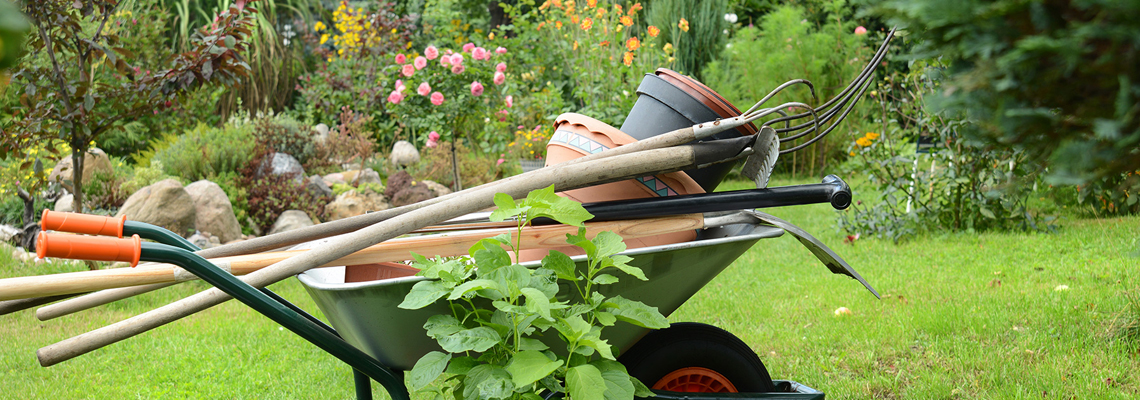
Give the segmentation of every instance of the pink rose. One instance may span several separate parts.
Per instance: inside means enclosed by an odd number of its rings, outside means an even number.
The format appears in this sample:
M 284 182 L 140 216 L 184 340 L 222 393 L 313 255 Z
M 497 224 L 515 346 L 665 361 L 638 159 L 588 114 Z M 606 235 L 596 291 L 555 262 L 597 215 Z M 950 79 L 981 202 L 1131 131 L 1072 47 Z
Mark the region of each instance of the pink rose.
M 507 66 L 505 62 L 500 62 L 495 66 L 496 71 L 505 73 Z
M 403 97 L 398 91 L 392 91 L 387 98 L 388 101 L 393 104 L 399 104 Z
M 438 141 L 441 137 L 441 135 L 435 131 L 431 131 L 433 132 L 430 132 L 428 138 L 432 141 Z
M 484 91 L 484 87 L 481 83 L 477 81 L 473 81 L 470 88 L 471 90 L 472 95 L 477 96 L 478 96 L 482 95 Z
M 513 107 L 513 96 L 509 95 L 505 97 L 505 103 L 509 109 Z M 521 125 L 518 129 L 523 129 Z
M 454 66 L 462 65 L 464 60 L 464 57 L 460 54 L 455 54 L 451 56 L 450 61 L 451 65 Z
M 397 91 L 403 91 L 405 87 L 404 83 L 399 79 L 397 79 L 394 85 Z
M 497 161 L 496 166 L 498 166 L 505 162 L 505 159 L 501 158 L 500 157 Z
M 398 54 L 395 58 L 395 62 L 398 64 L 404 64 L 406 61 L 406 56 L 403 54 Z
M 422 96 L 427 96 L 429 95 L 431 91 L 431 87 L 430 86 L 427 82 L 424 82 L 419 85 L 416 92 Z
M 451 55 L 445 55 L 440 58 L 441 65 L 446 66 L 450 66 L 451 62 L 450 59 Z
M 427 63 L 427 59 L 426 58 L 422 56 L 417 56 L 414 61 L 413 64 L 416 70 L 420 70 L 426 67 Z
M 430 45 L 425 49 L 424 54 L 428 60 L 433 60 L 439 56 L 439 52 L 437 48 L 433 46 Z
M 500 54 L 505 54 L 507 51 L 507 49 L 501 46 L 496 48 L 495 53 Z
M 477 47 L 472 50 L 472 55 L 475 60 L 489 59 L 489 55 L 485 48 Z
M 444 97 L 439 91 L 432 93 L 430 98 L 432 104 L 438 106 L 444 103 Z
M 451 72 L 454 74 L 462 74 L 465 70 L 465 66 L 461 65 L 455 65 L 451 68 Z
M 505 75 L 501 72 L 496 71 L 494 74 L 493 79 L 494 84 L 498 85 L 502 85 L 505 81 Z
M 406 77 L 411 77 L 414 75 L 415 71 L 416 70 L 414 66 L 410 64 L 407 64 L 402 67 L 402 74 Z
M 466 53 L 466 52 L 470 52 L 471 50 L 475 48 L 475 46 L 474 44 L 469 42 L 462 47 L 462 51 Z
M 866 28 L 862 26 L 855 27 L 854 34 L 859 35 L 863 35 L 867 33 L 867 29 Z
M 428 140 L 426 144 L 426 147 L 430 148 L 434 148 L 438 146 L 437 141 L 429 140 Z

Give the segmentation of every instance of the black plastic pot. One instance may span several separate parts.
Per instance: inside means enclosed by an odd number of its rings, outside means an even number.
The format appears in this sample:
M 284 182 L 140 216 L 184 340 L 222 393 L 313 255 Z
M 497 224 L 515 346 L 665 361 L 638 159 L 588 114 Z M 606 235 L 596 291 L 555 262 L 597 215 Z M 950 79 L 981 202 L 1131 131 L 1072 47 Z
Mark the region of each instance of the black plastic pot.
M 659 69 L 655 73 L 646 75 L 637 90 L 639 97 L 620 129 L 634 138 L 641 140 L 682 128 L 721 118 L 729 118 L 739 115 L 740 111 L 706 86 L 690 78 L 666 69 Z M 735 163 L 723 163 L 704 168 L 684 171 L 707 192 L 712 192 L 735 165 Z M 750 124 L 734 130 L 726 131 L 704 140 L 728 138 L 755 133 L 757 129 Z

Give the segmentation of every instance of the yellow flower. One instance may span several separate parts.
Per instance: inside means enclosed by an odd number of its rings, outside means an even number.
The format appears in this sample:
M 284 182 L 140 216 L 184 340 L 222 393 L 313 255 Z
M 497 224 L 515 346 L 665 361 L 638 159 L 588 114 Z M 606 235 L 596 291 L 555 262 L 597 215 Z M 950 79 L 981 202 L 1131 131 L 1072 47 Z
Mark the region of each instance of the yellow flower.
M 679 27 L 682 31 L 687 32 L 689 31 L 689 25 L 688 21 L 684 18 L 681 18 L 678 24 L 678 29 Z
M 868 132 L 866 135 L 867 138 L 871 140 L 875 140 L 879 138 L 880 136 L 880 134 L 872 132 Z
M 314 30 L 319 32 L 320 31 L 326 28 L 326 25 L 322 23 L 324 22 L 319 21 L 314 24 Z
M 633 23 L 632 18 L 628 16 L 622 16 L 620 19 L 621 24 L 628 27 L 632 25 Z
M 580 26 L 582 30 L 588 30 L 592 27 L 593 21 L 591 18 L 585 18 L 582 22 Z
M 671 43 L 667 43 L 663 46 L 662 50 L 667 54 L 672 54 L 673 50 L 673 46 Z
M 624 65 L 629 66 L 632 64 L 633 58 L 633 53 L 629 52 L 625 52 L 623 56 L 623 61 Z
M 872 141 L 866 137 L 862 137 L 856 140 L 856 144 L 860 147 L 867 147 L 871 145 Z
M 853 151 L 848 154 L 851 156 L 856 156 L 856 153 Z
M 322 34 L 320 38 L 320 43 L 321 45 L 325 44 L 328 40 L 329 39 L 329 35 L 327 34 Z
M 589 8 L 597 7 L 596 6 L 597 4 L 597 0 L 587 0 L 587 4 Z
M 573 44 L 573 50 L 577 50 L 579 46 L 579 43 L 576 39 Z

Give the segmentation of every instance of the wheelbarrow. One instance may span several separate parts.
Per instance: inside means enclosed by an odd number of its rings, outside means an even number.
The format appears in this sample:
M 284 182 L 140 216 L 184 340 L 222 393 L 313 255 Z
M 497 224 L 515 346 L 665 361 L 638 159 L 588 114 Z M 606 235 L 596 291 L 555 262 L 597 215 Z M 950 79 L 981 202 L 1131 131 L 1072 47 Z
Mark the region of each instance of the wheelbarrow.
M 127 239 L 42 234 L 38 250 L 45 256 L 165 262 L 181 266 L 349 364 L 354 370 L 358 398 L 371 398 L 371 380 L 379 381 L 395 399 L 408 398 L 401 371 L 409 370 L 424 353 L 436 349 L 436 344 L 418 328 L 442 307 L 410 310 L 396 308 L 413 284 L 426 278 L 409 276 L 366 282 L 346 282 L 346 266 L 314 268 L 297 276 L 329 320 L 330 326 L 265 289 L 256 289 L 194 253 L 195 246 L 159 228 L 129 222 L 131 229 L 119 228 L 117 232 L 140 233 L 160 243 L 141 242 L 139 235 Z M 631 374 L 654 388 L 660 399 L 751 398 L 823 399 L 823 393 L 791 381 L 772 380 L 759 358 L 741 340 L 723 330 L 705 324 L 681 323 L 653 333 L 626 323 L 614 327 L 605 337 L 614 345 Z M 695 241 L 635 249 L 623 253 L 633 258 L 630 264 L 642 268 L 651 279 L 645 282 L 633 280 L 604 289 L 658 308 L 665 315 L 670 314 L 758 241 L 792 233 L 835 271 L 844 271 L 862 281 L 856 273 L 808 234 L 779 219 L 757 211 L 743 211 L 745 219 L 700 230 Z M 842 207 L 850 203 L 850 190 L 843 181 L 831 176 L 821 184 L 593 204 L 586 207 L 600 219 L 627 214 L 629 209 L 649 209 L 648 215 L 673 213 L 676 209 L 702 203 L 712 213 L 739 208 L 738 200 L 761 206 L 774 206 L 826 202 Z M 320 246 L 321 242 L 312 242 L 302 246 Z M 660 207 L 644 207 L 647 202 Z

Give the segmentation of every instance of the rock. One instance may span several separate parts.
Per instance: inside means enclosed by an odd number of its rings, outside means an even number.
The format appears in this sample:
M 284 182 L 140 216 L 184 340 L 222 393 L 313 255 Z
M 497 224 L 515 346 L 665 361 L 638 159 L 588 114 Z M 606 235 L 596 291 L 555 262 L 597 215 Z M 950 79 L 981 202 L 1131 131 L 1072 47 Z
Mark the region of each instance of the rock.
M 150 223 L 170 230 L 180 235 L 187 235 L 194 230 L 196 213 L 196 209 L 192 198 L 177 180 L 167 179 L 143 188 L 130 196 L 120 209 L 116 216 L 126 216 L 128 220 Z
M 382 181 L 379 175 L 375 170 L 369 168 L 362 170 L 357 179 L 354 183 L 358 186 L 362 184 L 369 183 L 374 183 L 379 185 L 383 185 Z
M 428 187 L 433 193 L 435 197 L 440 197 L 452 193 L 451 189 L 443 185 L 433 181 L 427 180 L 422 180 L 418 182 Z
M 405 171 L 401 170 L 389 176 L 388 183 L 385 189 L 385 194 L 388 198 L 392 198 L 400 191 L 410 186 L 410 185 L 413 180 L 410 174 Z
M 398 207 L 405 205 L 411 204 L 430 199 L 436 197 L 429 187 L 417 181 L 412 181 L 408 187 L 395 193 L 391 200 L 392 205 Z
M 252 218 L 247 216 L 246 224 L 251 230 L 253 237 L 261 236 L 263 232 L 258 225 Z
M 378 211 L 390 208 L 390 206 L 383 195 L 369 190 L 349 190 L 337 196 L 335 200 L 325 206 L 325 214 L 328 220 L 331 221 L 346 218 L 363 214 L 370 211 Z
M 241 226 L 237 220 L 230 201 L 220 186 L 213 182 L 206 180 L 200 180 L 184 187 L 193 202 L 196 216 L 194 226 L 198 231 L 207 232 L 222 242 L 227 242 L 241 237 Z
M 287 210 L 281 214 L 270 229 L 268 235 L 272 235 L 277 233 L 289 231 L 314 225 L 313 221 L 304 211 L 296 210 Z
M 96 173 L 109 174 L 113 174 L 113 167 L 106 153 L 97 148 L 91 148 L 84 154 L 82 180 L 85 183 L 91 182 Z M 73 168 L 71 155 L 69 154 L 59 161 L 49 175 L 48 180 L 54 182 L 72 181 L 72 172 Z
M 333 192 L 328 184 L 318 175 L 312 175 L 306 180 L 305 187 L 306 191 L 312 194 L 316 197 L 332 197 Z
M 315 133 L 312 138 L 314 143 L 318 144 L 322 144 L 326 143 L 330 129 L 327 124 L 321 123 L 313 127 L 312 129 Z
M 300 162 L 295 158 L 288 154 L 280 152 L 274 152 L 271 157 L 266 157 L 262 162 L 258 170 L 259 175 L 264 176 L 267 174 L 291 176 L 296 182 L 301 183 L 305 174 L 304 170 Z
M 200 248 L 205 249 L 210 247 L 210 236 L 208 233 L 196 232 L 186 239 L 190 242 Z
M 389 157 L 393 165 L 398 168 L 407 167 L 415 164 L 419 162 L 420 156 L 417 149 L 409 142 L 402 140 L 395 143 Z
M 74 212 L 74 195 L 69 193 L 60 197 L 55 203 L 53 207 L 53 211 L 62 212 Z
M 332 173 L 324 176 L 322 178 L 326 184 L 326 185 L 330 187 L 338 183 L 342 184 L 346 184 L 344 173 Z
M 15 248 L 11 254 L 12 258 L 18 261 L 25 262 L 33 261 L 36 257 L 35 253 L 30 253 L 22 248 Z
M 6 243 L 16 237 L 20 234 L 22 230 L 13 226 L 7 225 L 0 225 L 0 244 Z

